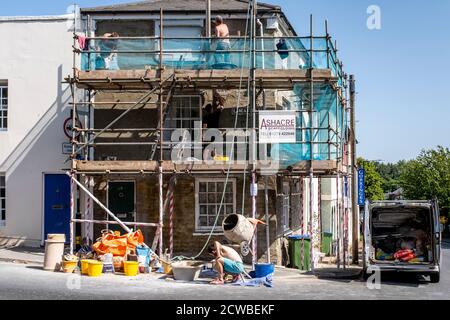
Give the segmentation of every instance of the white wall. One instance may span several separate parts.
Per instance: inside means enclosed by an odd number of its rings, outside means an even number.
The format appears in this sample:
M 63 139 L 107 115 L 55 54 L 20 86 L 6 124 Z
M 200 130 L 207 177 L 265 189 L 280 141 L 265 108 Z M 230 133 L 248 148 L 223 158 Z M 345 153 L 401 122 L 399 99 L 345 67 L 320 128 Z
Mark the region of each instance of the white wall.
M 0 235 L 15 238 L 26 239 L 27 245 L 39 245 L 41 241 L 42 215 L 42 196 L 43 172 L 62 172 L 60 169 L 70 167 L 61 151 L 62 143 L 68 141 L 63 132 L 63 120 L 71 115 L 67 100 L 70 96 L 70 88 L 61 82 L 71 73 L 72 63 L 72 39 L 71 23 L 64 18 L 25 18 L 17 19 L 0 17 L 0 39 L 2 39 L 2 50 L 0 50 L 0 80 L 8 80 L 9 96 L 8 130 L 0 133 L 0 172 L 6 173 L 7 199 L 6 227 L 0 227 Z

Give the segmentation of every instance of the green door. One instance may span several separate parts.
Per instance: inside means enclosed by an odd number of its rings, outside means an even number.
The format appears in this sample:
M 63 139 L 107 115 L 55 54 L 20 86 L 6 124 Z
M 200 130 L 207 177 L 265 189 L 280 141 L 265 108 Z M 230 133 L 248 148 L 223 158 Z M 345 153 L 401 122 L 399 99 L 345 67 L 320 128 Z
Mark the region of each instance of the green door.
M 121 221 L 126 222 L 135 222 L 135 183 L 132 181 L 118 181 L 116 182 L 109 182 L 108 187 L 108 207 Z M 113 231 L 120 231 L 122 235 L 125 231 L 118 225 L 109 225 L 109 229 Z M 110 216 L 109 219 L 111 221 L 113 220 Z M 133 228 L 133 225 L 128 227 Z

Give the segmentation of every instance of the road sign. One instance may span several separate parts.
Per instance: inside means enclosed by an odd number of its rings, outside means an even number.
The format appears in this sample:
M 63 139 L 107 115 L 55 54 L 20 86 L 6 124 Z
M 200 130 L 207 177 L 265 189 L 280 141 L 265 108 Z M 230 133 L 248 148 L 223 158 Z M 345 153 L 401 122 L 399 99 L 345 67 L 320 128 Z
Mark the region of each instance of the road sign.
M 62 146 L 62 154 L 67 155 L 68 155 L 72 154 L 72 144 L 70 143 L 63 143 Z
M 361 169 L 358 169 L 358 205 L 362 206 L 365 205 L 365 171 L 363 168 L 359 168 Z

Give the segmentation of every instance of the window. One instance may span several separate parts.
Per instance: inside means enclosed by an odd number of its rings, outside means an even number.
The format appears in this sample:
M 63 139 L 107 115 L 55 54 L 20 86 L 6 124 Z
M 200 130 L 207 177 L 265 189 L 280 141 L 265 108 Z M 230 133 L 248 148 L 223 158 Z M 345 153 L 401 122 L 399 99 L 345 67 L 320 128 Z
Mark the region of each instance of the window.
M 201 101 L 200 96 L 174 96 L 170 105 L 167 117 L 165 124 L 166 128 L 179 129 L 190 129 L 194 128 L 195 121 L 201 121 Z
M 167 116 L 165 117 L 164 126 L 167 129 L 164 133 L 164 141 L 171 141 L 173 131 L 177 129 L 185 129 L 189 131 L 192 140 L 194 135 L 193 130 L 195 126 L 195 122 L 201 123 L 202 118 L 201 99 L 199 95 L 193 96 L 182 96 L 180 95 L 172 97 L 170 106 L 168 107 Z M 185 144 L 185 148 L 193 147 L 189 143 Z M 172 152 L 172 145 L 168 151 Z M 180 142 L 176 142 L 174 145 L 178 144 Z
M 5 226 L 6 216 L 6 180 L 5 175 L 0 175 L 0 226 Z
M 7 130 L 8 126 L 8 88 L 7 83 L 1 82 L 0 83 L 0 130 Z
M 196 208 L 196 232 L 208 232 L 212 230 L 221 203 L 222 197 L 224 194 L 224 199 L 222 207 L 215 231 L 220 231 L 224 217 L 229 214 L 235 213 L 236 205 L 236 181 L 233 179 L 229 179 L 225 188 L 225 183 L 226 179 L 197 179 L 195 186 Z

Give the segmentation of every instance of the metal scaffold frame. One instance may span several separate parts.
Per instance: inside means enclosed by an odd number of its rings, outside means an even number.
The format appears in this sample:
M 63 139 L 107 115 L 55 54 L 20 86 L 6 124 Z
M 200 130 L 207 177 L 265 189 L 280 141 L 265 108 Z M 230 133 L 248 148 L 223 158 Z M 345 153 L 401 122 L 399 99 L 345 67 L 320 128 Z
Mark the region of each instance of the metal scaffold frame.
M 155 73 L 145 72 L 141 78 L 117 79 L 112 72 L 104 78 L 96 77 L 93 71 L 82 76 L 77 67 L 77 57 L 83 52 L 76 48 L 77 36 L 74 31 L 74 42 L 73 73 L 67 80 L 71 87 L 72 98 L 71 104 L 73 120 L 71 166 L 69 174 L 71 178 L 71 205 L 70 240 L 71 253 L 75 248 L 75 224 L 115 224 L 121 226 L 128 234 L 133 226 L 151 227 L 157 229 L 153 243 L 157 243 L 160 257 L 164 252 L 163 231 L 165 213 L 164 192 L 164 175 L 187 174 L 225 174 L 225 166 L 202 167 L 196 170 L 184 167 L 180 170 L 174 165 L 164 160 L 164 133 L 177 128 L 164 128 L 164 115 L 174 91 L 179 87 L 204 88 L 213 88 L 219 82 L 226 88 L 235 88 L 237 81 L 232 75 L 234 70 L 214 72 L 217 76 L 211 76 L 213 71 L 203 78 L 200 72 L 177 70 L 170 70 L 164 66 L 164 16 L 161 8 L 159 26 L 159 66 Z M 336 149 L 336 169 L 333 173 L 337 184 L 343 186 L 342 177 L 349 175 L 344 160 L 344 146 L 346 142 L 346 132 L 339 128 L 345 128 L 347 113 L 347 86 L 342 64 L 337 58 L 337 44 L 332 43 L 328 30 L 328 23 L 325 21 L 326 37 L 313 37 L 313 19 L 311 15 L 309 40 L 311 45 L 306 51 L 310 54 L 309 68 L 298 77 L 282 78 L 287 73 L 279 72 L 262 72 L 256 68 L 256 41 L 267 37 L 258 37 L 256 31 L 257 10 L 254 5 L 253 15 L 252 46 L 251 51 L 253 63 L 248 75 L 251 81 L 251 93 L 249 104 L 252 114 L 251 128 L 257 132 L 256 115 L 259 111 L 257 100 L 260 94 L 267 89 L 278 90 L 292 87 L 296 83 L 309 83 L 309 108 L 297 112 L 306 114 L 309 120 L 309 126 L 296 129 L 309 132 L 310 159 L 307 167 L 285 169 L 281 174 L 289 178 L 301 174 L 301 190 L 305 180 L 309 183 L 308 207 L 307 220 L 302 206 L 303 214 L 301 218 L 302 232 L 311 232 L 311 270 L 315 269 L 318 242 L 320 238 L 320 202 L 318 207 L 318 211 L 314 211 L 315 191 L 315 178 L 319 178 L 323 175 L 330 175 L 330 171 L 320 167 L 320 161 L 314 160 L 314 150 L 316 145 L 327 144 L 329 158 L 331 159 L 331 145 Z M 95 175 L 150 175 L 158 177 L 158 223 L 141 222 L 125 223 L 121 221 L 98 199 L 87 185 Z M 93 161 L 93 150 L 100 145 L 153 145 L 154 151 L 159 148 L 159 158 L 155 165 L 133 170 L 115 170 L 111 167 L 100 170 L 84 170 L 79 168 L 77 156 L 81 150 L 85 153 L 83 160 L 89 163 Z M 315 127 L 312 120 L 315 112 L 315 83 L 329 83 L 336 95 L 336 123 L 331 124 L 330 109 L 328 113 L 328 140 L 325 142 L 313 141 L 314 131 L 324 130 L 321 126 Z M 77 127 L 78 107 L 87 106 L 90 115 L 95 105 L 126 105 L 125 111 L 102 129 L 94 129 L 91 115 L 85 129 Z M 154 128 L 114 128 L 115 124 L 135 108 L 155 104 L 159 110 L 158 126 Z M 137 102 L 97 102 L 93 100 L 96 91 L 107 90 L 139 90 L 145 92 Z M 99 137 L 109 132 L 142 132 L 151 134 L 157 138 L 155 142 L 95 142 Z M 314 40 L 325 38 L 328 69 L 334 68 L 338 74 L 338 78 L 327 75 L 314 67 L 314 54 L 323 50 L 314 48 Z M 246 169 L 252 184 L 257 183 L 259 166 L 253 158 L 253 162 L 227 170 L 235 173 Z M 81 219 L 76 218 L 76 194 L 81 191 L 91 200 L 84 202 L 85 217 Z M 95 220 L 92 213 L 88 219 L 86 213 L 93 210 L 92 201 L 99 205 L 114 221 Z M 347 243 L 339 234 L 338 265 L 343 257 L 345 267 Z M 342 218 L 341 211 L 352 208 L 345 208 L 343 197 L 337 197 L 338 221 Z M 86 90 L 88 101 L 79 101 L 77 89 Z M 87 33 L 90 39 L 103 39 L 91 35 L 91 20 L 88 16 Z M 252 247 L 254 254 L 253 263 L 256 263 L 257 237 L 253 237 Z M 256 218 L 256 194 L 252 199 L 252 217 Z M 265 216 L 269 217 L 267 188 L 264 195 L 266 205 Z M 173 251 L 173 230 L 170 230 L 170 247 Z M 266 255 L 270 262 L 270 247 L 268 243 Z M 159 101 L 150 101 L 151 96 L 156 94 Z M 80 132 L 85 142 L 78 141 L 77 136 Z M 170 206 L 173 207 L 173 188 L 171 194 Z M 173 217 L 171 212 L 170 228 L 173 228 Z M 84 184 L 80 182 L 80 177 L 86 178 Z M 267 230 L 266 237 L 268 242 L 270 237 Z M 273 52 L 263 49 L 258 52 Z M 343 109 L 341 118 L 339 108 Z

